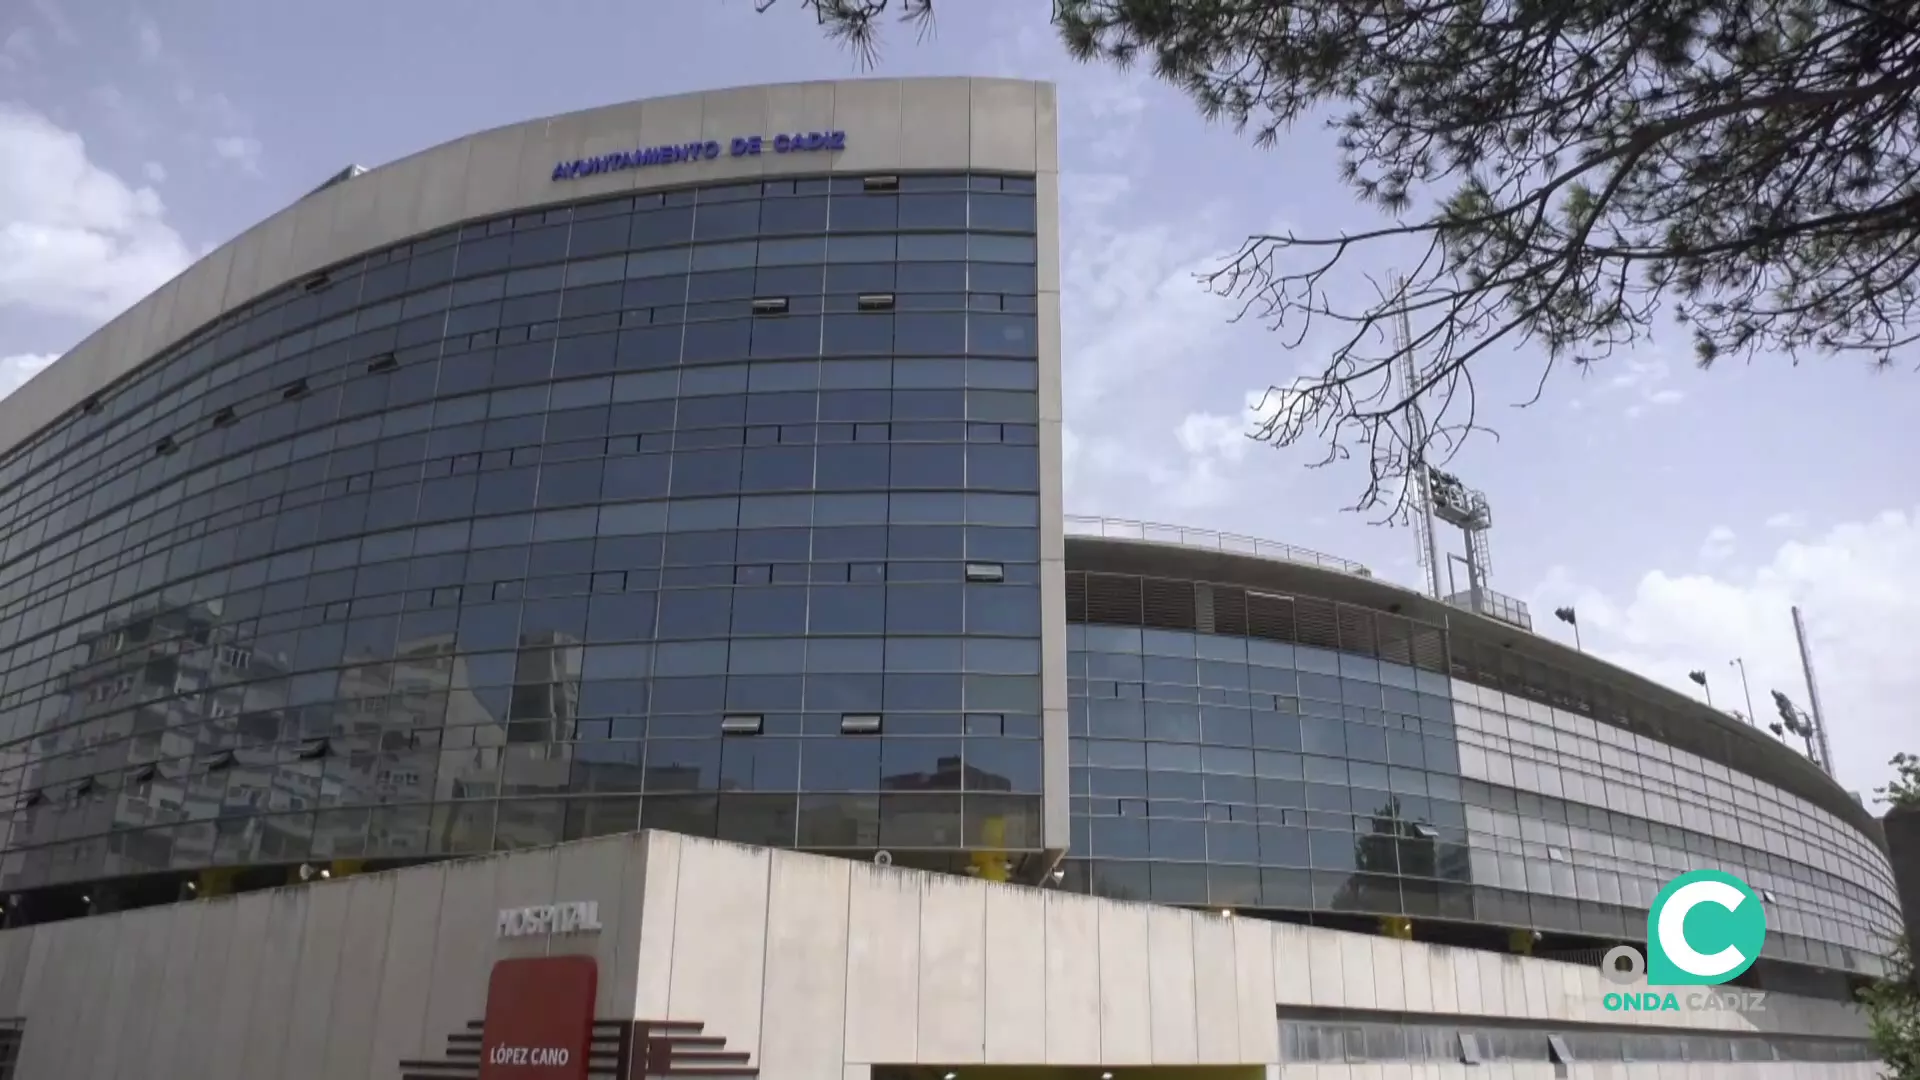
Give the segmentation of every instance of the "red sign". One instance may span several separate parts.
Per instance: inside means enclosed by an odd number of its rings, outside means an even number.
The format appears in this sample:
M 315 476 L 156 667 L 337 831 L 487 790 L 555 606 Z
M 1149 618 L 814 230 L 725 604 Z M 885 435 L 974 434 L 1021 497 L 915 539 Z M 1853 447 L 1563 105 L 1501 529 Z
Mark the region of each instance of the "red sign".
M 591 956 L 568 955 L 506 959 L 495 963 L 490 977 L 482 1041 L 480 1080 L 588 1080 L 597 985 L 597 964 Z

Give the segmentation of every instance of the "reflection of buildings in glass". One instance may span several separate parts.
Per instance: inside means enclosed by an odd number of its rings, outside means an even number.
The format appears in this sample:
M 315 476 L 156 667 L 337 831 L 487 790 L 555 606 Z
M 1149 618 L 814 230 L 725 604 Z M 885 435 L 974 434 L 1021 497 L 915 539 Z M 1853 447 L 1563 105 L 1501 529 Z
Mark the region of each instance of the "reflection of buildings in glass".
M 578 711 L 582 642 L 570 635 L 547 632 L 523 635 L 514 659 L 514 673 L 509 715 L 508 743 L 546 743 L 570 738 L 571 724 Z
M 57 687 L 65 702 L 46 733 L 33 742 L 39 760 L 18 783 L 16 805 L 27 804 L 12 824 L 16 844 L 35 844 L 112 829 L 118 831 L 217 818 L 227 806 L 263 806 L 262 794 L 273 782 L 257 768 L 230 770 L 243 746 L 276 740 L 286 700 L 286 657 L 251 648 L 221 621 L 221 601 L 176 604 L 132 615 L 76 644 L 74 664 L 59 676 Z M 211 831 L 130 832 L 83 855 L 98 865 L 74 867 L 76 873 L 138 872 L 166 865 L 170 858 L 205 860 L 212 855 Z M 20 863 L 10 859 L 6 874 L 11 877 Z
M 1468 881 L 1470 873 L 1469 858 L 1465 845 L 1441 842 L 1431 823 L 1407 819 L 1398 796 L 1389 796 L 1370 816 L 1370 830 L 1355 836 L 1354 853 L 1355 868 L 1333 900 L 1334 910 L 1397 914 L 1403 912 L 1402 879 Z
M 931 791 L 948 792 L 963 790 L 978 791 L 1011 792 L 1013 787 L 1010 779 L 962 763 L 961 758 L 956 756 L 940 756 L 936 761 L 935 769 L 929 772 L 895 773 L 882 778 L 882 789 L 891 792 Z

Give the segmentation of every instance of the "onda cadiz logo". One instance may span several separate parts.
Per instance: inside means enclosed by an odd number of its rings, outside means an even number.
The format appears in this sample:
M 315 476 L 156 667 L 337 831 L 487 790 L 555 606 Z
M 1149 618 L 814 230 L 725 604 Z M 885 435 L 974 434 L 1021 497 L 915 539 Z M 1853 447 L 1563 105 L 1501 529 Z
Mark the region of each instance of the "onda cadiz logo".
M 1656 895 L 1648 915 L 1646 957 L 1628 945 L 1610 949 L 1601 963 L 1605 978 L 1620 985 L 1633 985 L 1644 975 L 1646 987 L 1717 986 L 1738 977 L 1758 959 L 1767 933 L 1765 910 L 1756 892 L 1738 877 L 1718 870 L 1697 870 L 1676 877 Z M 1673 994 L 1607 994 L 1608 1009 L 1678 1009 Z M 1707 1001 L 1703 994 L 1689 1000 L 1689 1005 L 1711 1008 L 1759 1008 L 1759 1001 Z

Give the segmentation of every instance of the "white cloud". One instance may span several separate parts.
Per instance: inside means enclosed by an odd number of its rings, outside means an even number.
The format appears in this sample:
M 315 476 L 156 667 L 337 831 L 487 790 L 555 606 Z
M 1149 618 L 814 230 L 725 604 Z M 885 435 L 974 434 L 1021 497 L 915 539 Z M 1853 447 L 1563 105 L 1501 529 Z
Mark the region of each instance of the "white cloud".
M 61 43 L 71 45 L 78 44 L 79 39 L 71 24 L 60 7 L 52 0 L 30 0 L 30 4 L 52 31 L 56 39 Z
M 0 41 L 0 72 L 23 70 L 37 55 L 34 34 L 30 28 L 23 26 L 12 28 Z
M 1685 574 L 1650 571 L 1625 596 L 1585 586 L 1557 567 L 1531 597 L 1536 612 L 1572 602 L 1578 609 L 1588 650 L 1689 694 L 1700 694 L 1685 674 L 1692 669 L 1706 671 L 1718 706 L 1747 712 L 1746 693 L 1733 659 L 1743 658 L 1762 727 L 1774 717 L 1770 691 L 1779 688 L 1805 709 L 1808 702 L 1790 612 L 1798 604 L 1807 620 L 1827 724 L 1842 784 L 1867 796 L 1889 776 L 1886 761 L 1894 752 L 1920 752 L 1920 724 L 1914 723 L 1912 702 L 1920 699 L 1920 670 L 1907 629 L 1920 623 L 1920 506 L 1831 527 L 1812 539 L 1787 541 L 1762 565 L 1750 571 Z M 1539 628 L 1565 630 L 1552 622 Z
M 133 26 L 142 60 L 151 63 L 159 61 L 164 54 L 164 47 L 158 25 L 152 18 L 144 13 L 135 13 L 132 17 Z
M 212 148 L 217 157 L 236 165 L 245 173 L 251 176 L 260 176 L 261 143 L 251 136 L 239 135 L 218 136 L 212 140 Z
M 1719 525 L 1711 529 L 1702 544 L 1699 557 L 1706 562 L 1722 562 L 1733 554 L 1736 544 L 1736 534 L 1732 529 L 1724 525 Z
M 143 166 L 143 173 L 149 181 L 156 184 L 165 182 L 167 178 L 167 171 L 162 163 L 155 161 L 146 161 Z
M 165 220 L 165 208 L 151 187 L 134 188 L 90 160 L 83 140 L 40 115 L 16 106 L 0 104 L 0 159 L 9 163 L 0 173 L 0 307 L 14 305 L 91 320 L 111 317 L 176 274 L 192 261 L 183 239 Z
M 59 357 L 55 354 L 23 354 L 0 358 L 0 398 L 5 398 Z
M 1620 366 L 1607 377 L 1604 388 L 1607 393 L 1626 396 L 1630 399 L 1622 412 L 1626 419 L 1633 420 L 1642 417 L 1649 409 L 1674 405 L 1685 399 L 1685 392 L 1667 384 L 1671 378 L 1672 366 L 1656 353 L 1625 358 L 1618 362 Z
M 1785 531 L 1796 531 L 1805 527 L 1806 523 L 1804 515 L 1796 511 L 1782 511 L 1768 517 L 1765 521 L 1765 527 L 1772 530 Z

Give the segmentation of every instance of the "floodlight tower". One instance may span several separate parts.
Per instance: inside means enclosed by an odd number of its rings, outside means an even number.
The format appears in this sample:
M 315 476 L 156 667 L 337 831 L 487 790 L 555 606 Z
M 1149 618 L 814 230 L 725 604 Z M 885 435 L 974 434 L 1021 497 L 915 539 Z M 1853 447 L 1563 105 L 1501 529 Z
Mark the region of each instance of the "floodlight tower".
M 1394 341 L 1400 356 L 1400 376 L 1407 403 L 1407 417 L 1410 448 L 1408 459 L 1408 480 L 1412 483 L 1410 517 L 1414 528 L 1418 561 L 1424 573 L 1424 584 L 1429 595 L 1437 600 L 1445 599 L 1440 586 L 1440 565 L 1434 521 L 1435 513 L 1430 471 L 1426 465 L 1424 455 L 1427 436 L 1424 416 L 1419 403 L 1421 380 L 1413 349 L 1409 320 L 1403 303 L 1394 323 Z M 1404 279 L 1395 278 L 1398 291 L 1404 291 Z
M 1409 440 L 1408 471 L 1410 514 L 1427 592 L 1436 599 L 1531 630 L 1530 616 L 1522 602 L 1494 592 L 1487 584 L 1491 571 L 1490 531 L 1493 516 L 1485 493 L 1465 486 L 1457 477 L 1434 468 L 1424 460 L 1428 429 L 1419 401 L 1422 385 L 1420 366 L 1415 358 L 1409 321 L 1404 304 L 1394 321 L 1394 340 L 1399 353 L 1399 376 L 1405 401 Z M 1466 593 L 1449 595 L 1441 590 L 1442 568 L 1435 519 L 1462 529 L 1469 586 Z M 1396 284 L 1404 289 L 1404 281 L 1396 278 Z
M 1490 530 L 1492 525 L 1491 509 L 1484 492 L 1466 487 L 1455 475 L 1429 469 L 1434 513 L 1439 519 L 1460 529 L 1464 539 L 1468 577 L 1467 607 L 1472 611 L 1487 613 L 1490 589 L 1486 585 L 1491 572 Z

